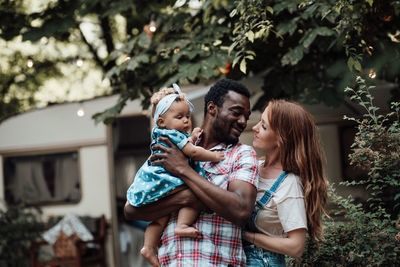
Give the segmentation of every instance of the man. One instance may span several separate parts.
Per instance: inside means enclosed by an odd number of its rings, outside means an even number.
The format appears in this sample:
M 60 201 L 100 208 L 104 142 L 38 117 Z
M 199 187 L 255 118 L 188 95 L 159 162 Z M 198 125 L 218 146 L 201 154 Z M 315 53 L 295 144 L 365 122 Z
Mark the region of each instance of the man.
M 154 165 L 160 165 L 173 175 L 182 179 L 189 188 L 166 197 L 156 203 L 138 208 L 125 204 L 125 215 L 127 219 L 153 220 L 159 217 L 173 213 L 163 235 L 158 253 L 160 265 L 172 266 L 245 266 L 245 257 L 241 242 L 241 228 L 247 221 L 252 211 L 256 197 L 257 175 L 258 171 L 256 154 L 250 146 L 243 145 L 238 142 L 240 135 L 246 127 L 250 112 L 249 93 L 246 87 L 234 81 L 225 79 L 218 82 L 211 87 L 205 98 L 204 120 L 202 126 L 203 131 L 199 145 L 207 149 L 224 151 L 225 160 L 220 162 L 206 162 L 202 164 L 208 179 L 205 179 L 189 166 L 187 159 L 167 138 L 159 139 L 170 146 L 155 145 L 152 149 L 164 152 L 153 155 L 150 159 Z M 202 212 L 194 225 L 202 234 L 202 238 L 198 239 L 179 237 L 174 234 L 177 217 L 175 211 L 184 206 L 190 206 L 202 210 L 207 209 L 207 212 Z

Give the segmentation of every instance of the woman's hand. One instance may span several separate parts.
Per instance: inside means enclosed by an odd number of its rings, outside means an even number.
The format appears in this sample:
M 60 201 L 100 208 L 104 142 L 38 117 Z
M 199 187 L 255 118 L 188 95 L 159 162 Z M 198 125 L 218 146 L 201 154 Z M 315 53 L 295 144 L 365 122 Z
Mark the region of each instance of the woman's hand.
M 262 233 L 243 232 L 242 237 L 247 241 L 253 244 L 257 247 L 259 247 L 276 253 L 288 255 L 297 258 L 301 257 L 304 249 L 306 236 L 306 229 L 303 228 L 294 230 L 288 232 L 288 237 L 272 237 Z
M 254 244 L 255 237 L 255 233 L 253 232 L 244 231 L 243 233 L 242 231 L 242 238 L 247 241 L 253 244 Z

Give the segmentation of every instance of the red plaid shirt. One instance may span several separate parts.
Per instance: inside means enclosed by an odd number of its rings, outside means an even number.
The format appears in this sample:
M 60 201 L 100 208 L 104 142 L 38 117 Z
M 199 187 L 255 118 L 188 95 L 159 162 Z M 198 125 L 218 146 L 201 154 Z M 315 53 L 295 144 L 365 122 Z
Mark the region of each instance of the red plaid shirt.
M 235 225 L 231 222 L 214 213 L 201 213 L 194 225 L 203 235 L 202 239 L 182 238 L 174 234 L 174 230 L 176 223 L 177 213 L 171 216 L 169 222 L 163 233 L 158 254 L 160 262 L 162 266 L 175 266 L 179 267 L 194 266 L 202 267 L 205 266 L 245 266 L 246 260 L 242 245 L 241 228 Z M 220 162 L 206 162 L 202 164 L 209 181 L 224 189 L 228 188 L 229 183 L 235 180 L 240 180 L 245 181 L 257 187 L 258 179 L 258 167 L 256 154 L 252 147 L 238 143 L 239 144 L 228 146 L 221 144 L 211 150 L 223 150 L 225 153 L 225 160 Z

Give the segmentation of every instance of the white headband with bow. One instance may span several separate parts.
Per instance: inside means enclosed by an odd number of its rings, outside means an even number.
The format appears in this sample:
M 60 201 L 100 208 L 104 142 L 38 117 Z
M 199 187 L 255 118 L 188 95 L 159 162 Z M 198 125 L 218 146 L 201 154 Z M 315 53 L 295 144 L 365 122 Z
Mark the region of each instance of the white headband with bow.
M 176 84 L 174 82 L 173 87 L 174 89 L 177 94 L 170 94 L 163 97 L 159 102 L 156 107 L 153 120 L 156 125 L 157 121 L 160 115 L 163 115 L 170 107 L 175 100 L 175 99 L 179 97 L 182 92 L 181 91 L 180 87 Z M 190 110 L 190 112 L 194 112 L 194 107 L 192 103 L 187 99 L 185 97 L 185 99 L 189 106 Z

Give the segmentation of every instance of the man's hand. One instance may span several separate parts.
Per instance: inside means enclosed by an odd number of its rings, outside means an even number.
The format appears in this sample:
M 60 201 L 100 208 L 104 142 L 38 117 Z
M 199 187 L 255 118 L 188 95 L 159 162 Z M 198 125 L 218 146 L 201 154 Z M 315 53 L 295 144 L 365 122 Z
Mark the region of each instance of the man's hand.
M 185 188 L 173 194 L 167 196 L 154 203 L 149 204 L 141 207 L 135 207 L 126 202 L 124 210 L 125 218 L 129 220 L 134 219 L 139 220 L 152 221 L 164 216 L 168 215 L 173 212 L 183 207 L 188 206 L 200 211 L 204 211 L 207 209 L 204 205 L 189 188 Z
M 149 158 L 152 165 L 161 166 L 167 171 L 173 175 L 179 178 L 182 172 L 185 168 L 191 168 L 188 162 L 188 159 L 178 147 L 170 141 L 170 139 L 166 137 L 159 137 L 159 141 L 164 143 L 168 145 L 169 147 L 159 144 L 153 145 L 152 149 L 155 151 L 159 150 L 164 153 L 157 153 L 153 155 Z

